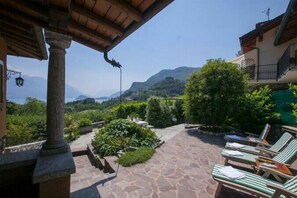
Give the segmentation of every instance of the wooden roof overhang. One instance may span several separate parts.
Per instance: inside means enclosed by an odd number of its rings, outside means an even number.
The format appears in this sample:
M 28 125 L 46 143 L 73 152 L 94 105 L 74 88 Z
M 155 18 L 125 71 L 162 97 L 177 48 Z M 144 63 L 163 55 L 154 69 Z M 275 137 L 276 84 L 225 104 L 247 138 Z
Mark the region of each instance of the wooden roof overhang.
M 291 0 L 288 5 L 288 7 L 285 13 L 278 31 L 275 39 L 274 44 L 276 46 L 292 39 L 296 37 L 297 35 L 297 0 Z
M 262 35 L 266 32 L 280 25 L 282 20 L 283 14 L 279 16 L 269 21 L 265 22 L 264 22 L 255 29 L 239 38 L 241 47 L 243 51 L 243 53 L 246 53 L 256 48 L 256 40 L 258 36 Z
M 71 36 L 73 40 L 84 45 L 101 52 L 108 52 L 114 47 L 173 1 L 174 0 L 71 0 L 13 0 L 0 0 L 0 21 L 1 25 L 0 32 L 7 41 L 9 54 L 13 55 L 24 56 L 41 59 L 46 59 L 47 57 L 45 48 L 44 39 L 41 28 L 69 35 Z

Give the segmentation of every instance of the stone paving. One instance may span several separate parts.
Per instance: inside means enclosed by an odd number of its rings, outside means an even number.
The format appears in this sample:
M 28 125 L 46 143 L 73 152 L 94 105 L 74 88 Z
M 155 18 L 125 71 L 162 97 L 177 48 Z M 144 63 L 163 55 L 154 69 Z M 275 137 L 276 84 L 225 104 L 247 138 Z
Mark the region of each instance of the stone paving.
M 182 198 L 209 197 L 213 197 L 218 183 L 213 180 L 210 173 L 214 163 L 223 163 L 223 159 L 220 154 L 222 146 L 224 146 L 225 142 L 222 137 L 218 137 L 199 133 L 194 130 L 183 130 L 160 147 L 149 161 L 144 164 L 139 164 L 129 168 L 120 167 L 117 174 L 106 174 L 99 170 L 94 168 L 90 163 L 87 156 L 83 156 L 75 157 L 76 169 L 76 173 L 71 176 L 71 197 L 97 197 L 120 198 L 125 197 L 129 198 L 138 197 L 151 197 L 172 198 L 177 197 Z M 251 197 L 238 191 L 227 188 L 222 188 L 220 197 Z

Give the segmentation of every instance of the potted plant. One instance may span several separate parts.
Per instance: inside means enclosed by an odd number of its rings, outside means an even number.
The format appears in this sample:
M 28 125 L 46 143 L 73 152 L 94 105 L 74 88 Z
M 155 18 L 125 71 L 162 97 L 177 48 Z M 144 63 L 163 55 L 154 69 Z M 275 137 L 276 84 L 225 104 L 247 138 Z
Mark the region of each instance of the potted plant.
M 78 128 L 81 134 L 89 132 L 93 131 L 91 130 L 93 129 L 91 120 L 86 118 L 81 118 L 78 122 L 78 124 L 79 128 Z

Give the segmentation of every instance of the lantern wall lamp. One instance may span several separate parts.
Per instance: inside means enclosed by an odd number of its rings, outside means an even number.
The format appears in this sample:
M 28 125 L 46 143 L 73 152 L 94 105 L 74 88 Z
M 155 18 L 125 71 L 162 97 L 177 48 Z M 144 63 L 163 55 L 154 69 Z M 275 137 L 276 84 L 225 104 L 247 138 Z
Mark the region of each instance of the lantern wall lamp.
M 20 87 L 24 85 L 24 80 L 21 76 L 21 72 L 16 71 L 8 69 L 7 70 L 6 76 L 8 81 L 11 77 L 11 76 L 16 75 L 17 75 L 18 73 L 19 77 L 15 78 L 16 82 L 16 85 Z

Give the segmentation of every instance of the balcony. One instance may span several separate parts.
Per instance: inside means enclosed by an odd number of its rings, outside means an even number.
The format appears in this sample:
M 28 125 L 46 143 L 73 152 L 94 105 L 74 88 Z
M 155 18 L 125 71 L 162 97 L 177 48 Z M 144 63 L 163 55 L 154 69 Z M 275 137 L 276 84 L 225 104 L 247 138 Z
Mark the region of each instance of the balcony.
M 290 76 L 290 79 L 297 81 L 296 75 L 297 65 L 297 44 L 290 44 L 280 59 L 277 64 L 277 80 L 283 80 L 281 81 L 288 79 Z M 293 78 L 293 74 L 295 74 L 294 76 Z

